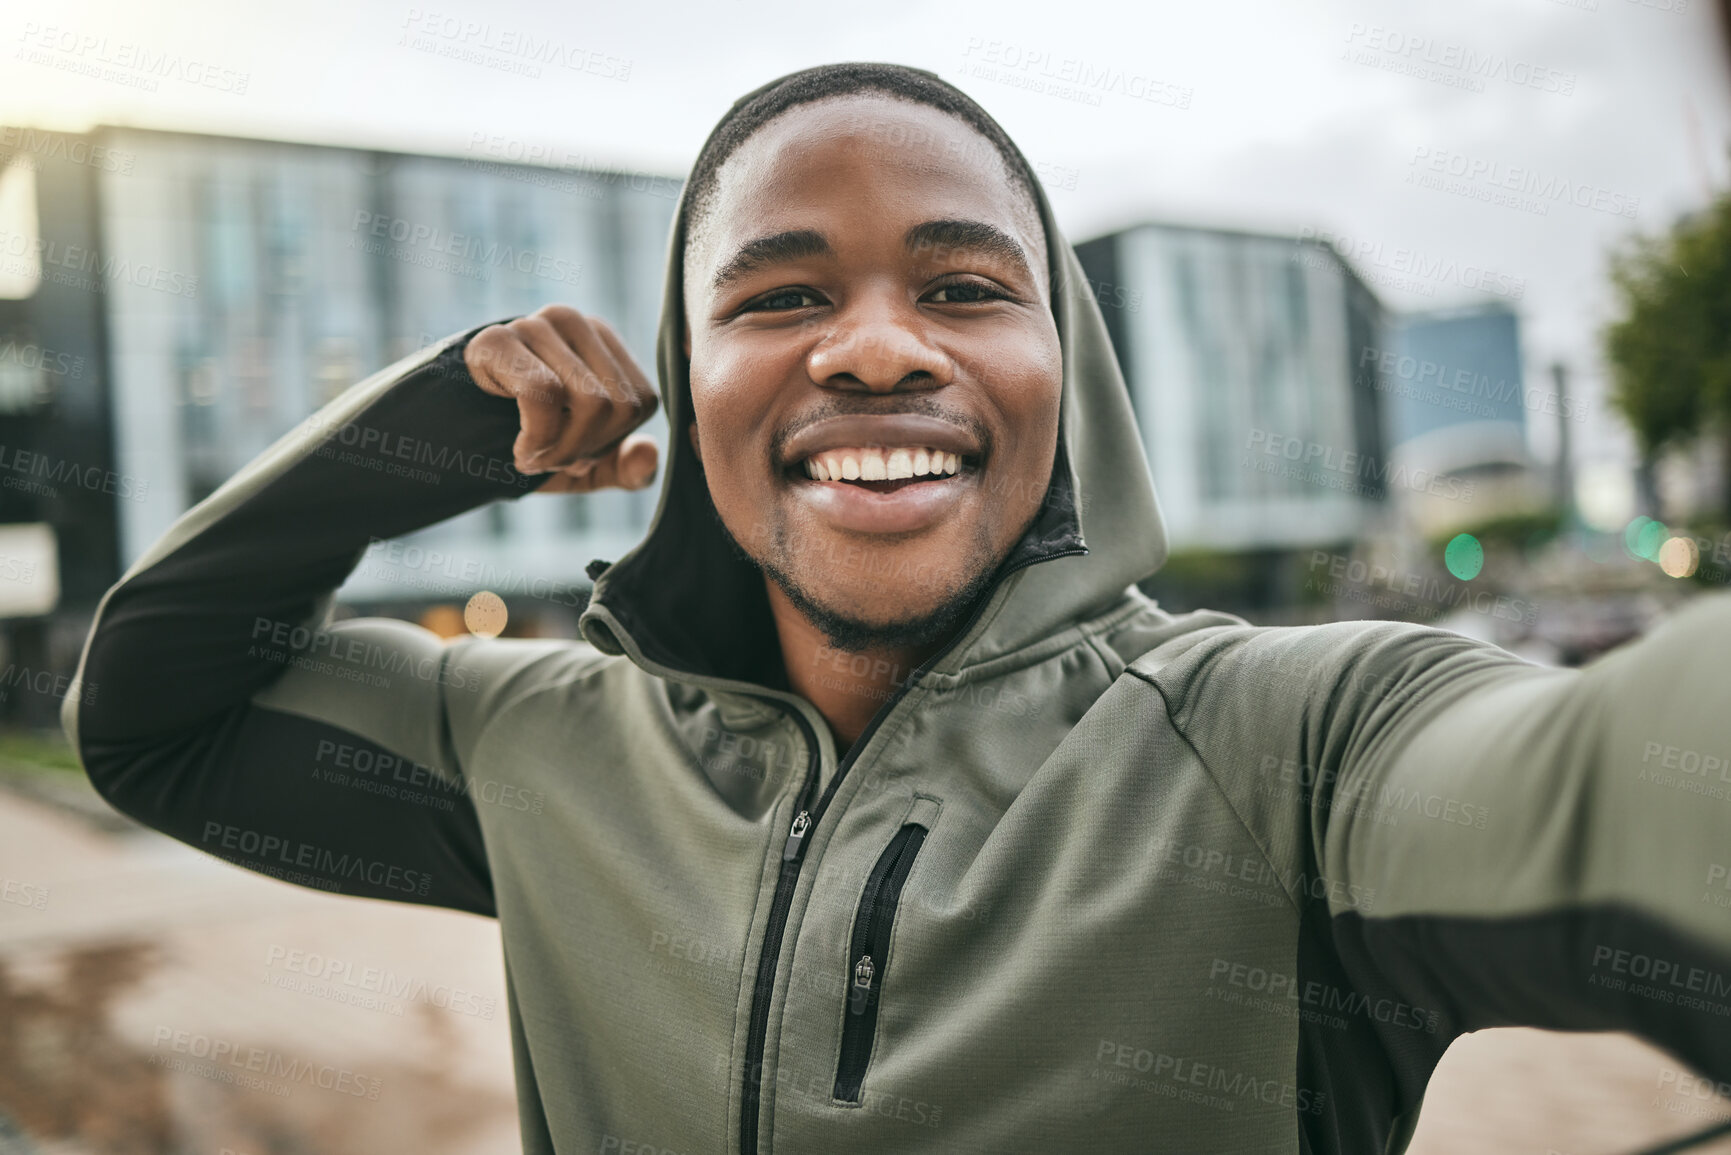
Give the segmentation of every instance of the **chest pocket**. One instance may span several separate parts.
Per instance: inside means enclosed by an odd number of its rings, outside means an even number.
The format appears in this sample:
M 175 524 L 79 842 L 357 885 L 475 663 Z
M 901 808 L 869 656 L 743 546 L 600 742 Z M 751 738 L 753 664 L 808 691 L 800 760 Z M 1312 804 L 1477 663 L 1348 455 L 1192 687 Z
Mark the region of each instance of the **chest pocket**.
M 856 910 L 849 941 L 849 964 L 844 998 L 842 1035 L 832 1098 L 839 1103 L 852 1105 L 861 1103 L 863 1082 L 874 1048 L 879 1006 L 885 990 L 890 964 L 890 943 L 904 885 L 938 813 L 939 803 L 931 797 L 916 796 L 907 818 L 881 852 L 868 875 Z

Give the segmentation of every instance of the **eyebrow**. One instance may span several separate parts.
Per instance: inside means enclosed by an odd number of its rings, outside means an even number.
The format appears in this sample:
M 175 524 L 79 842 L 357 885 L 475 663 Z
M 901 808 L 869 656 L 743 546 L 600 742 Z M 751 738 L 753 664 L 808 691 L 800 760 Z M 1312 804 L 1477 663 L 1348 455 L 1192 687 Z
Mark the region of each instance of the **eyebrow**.
M 976 252 L 1008 260 L 1031 277 L 1032 271 L 1022 246 L 1011 236 L 995 226 L 982 221 L 959 219 L 944 219 L 924 222 L 910 228 L 904 237 L 904 247 L 911 254 L 926 249 Z M 716 272 L 711 286 L 718 290 L 762 268 L 773 264 L 834 255 L 834 251 L 824 234 L 812 229 L 797 229 L 757 238 L 743 244 Z
M 941 257 L 944 250 L 960 250 L 998 257 L 1010 262 L 1031 277 L 1032 271 L 1028 258 L 1021 245 L 1012 237 L 997 227 L 983 221 L 960 219 L 926 221 L 910 229 L 903 240 L 909 253 L 916 253 L 922 249 L 937 249 Z
M 787 231 L 751 240 L 740 247 L 729 260 L 720 267 L 713 280 L 713 287 L 719 290 L 767 265 L 834 254 L 827 238 L 815 230 L 801 229 Z

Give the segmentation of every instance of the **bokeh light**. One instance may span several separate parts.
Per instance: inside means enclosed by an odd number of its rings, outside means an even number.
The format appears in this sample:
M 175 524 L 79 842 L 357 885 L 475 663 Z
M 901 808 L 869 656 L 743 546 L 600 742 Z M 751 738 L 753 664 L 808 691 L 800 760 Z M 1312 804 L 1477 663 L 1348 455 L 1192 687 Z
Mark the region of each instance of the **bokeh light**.
M 1669 528 L 1661 522 L 1649 520 L 1637 536 L 1637 555 L 1652 561 L 1658 561 L 1660 549 L 1671 535 Z
M 471 633 L 483 637 L 496 637 L 504 630 L 508 617 L 508 611 L 502 599 L 495 593 L 484 590 L 473 595 L 465 607 L 463 617 L 466 626 Z
M 1478 576 L 1483 567 L 1484 557 L 1483 547 L 1477 538 L 1470 534 L 1461 533 L 1454 537 L 1445 547 L 1444 556 L 1445 565 L 1451 574 L 1462 581 L 1469 581 Z
M 1685 578 L 1693 575 L 1699 564 L 1699 549 L 1691 538 L 1674 535 L 1664 542 L 1658 552 L 1657 562 L 1666 574 L 1675 578 Z
M 1638 515 L 1629 522 L 1623 531 L 1623 544 L 1629 555 L 1637 558 L 1642 557 L 1640 550 L 1640 537 L 1646 526 L 1653 524 L 1653 519 L 1643 515 Z

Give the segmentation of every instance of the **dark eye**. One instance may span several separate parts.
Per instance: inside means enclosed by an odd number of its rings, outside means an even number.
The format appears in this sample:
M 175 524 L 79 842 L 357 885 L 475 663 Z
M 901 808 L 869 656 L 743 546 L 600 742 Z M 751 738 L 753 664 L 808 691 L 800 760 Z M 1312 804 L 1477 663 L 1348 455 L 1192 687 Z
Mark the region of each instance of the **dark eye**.
M 745 311 L 756 311 L 760 310 L 775 311 L 801 308 L 818 303 L 816 295 L 809 290 L 797 288 L 787 288 L 775 291 L 751 303 Z
M 1006 299 L 1004 294 L 983 283 L 972 281 L 961 281 L 941 286 L 933 292 L 930 299 L 935 303 L 977 303 L 992 300 Z

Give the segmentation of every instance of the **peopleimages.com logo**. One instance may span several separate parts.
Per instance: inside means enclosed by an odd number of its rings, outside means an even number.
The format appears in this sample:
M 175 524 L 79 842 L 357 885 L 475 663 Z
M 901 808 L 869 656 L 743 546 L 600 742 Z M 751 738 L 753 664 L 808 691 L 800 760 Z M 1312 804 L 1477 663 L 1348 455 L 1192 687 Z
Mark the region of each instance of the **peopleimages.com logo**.
M 1349 26 L 1343 58 L 1362 64 L 1476 92 L 1483 92 L 1489 79 L 1553 94 L 1568 96 L 1574 93 L 1578 79 L 1577 74 L 1467 45 L 1362 22 L 1354 22 Z
M 1641 198 L 1525 165 L 1513 165 L 1494 159 L 1418 145 L 1410 162 L 1406 182 L 1487 202 L 1547 216 L 1551 203 L 1566 203 L 1575 207 L 1628 218 L 1636 217 Z
M 1247 433 L 1245 465 L 1262 471 L 1357 495 L 1375 496 L 1391 488 L 1426 493 L 1451 500 L 1471 500 L 1475 491 L 1474 483 L 1455 476 L 1405 465 L 1359 452 L 1253 427 Z

